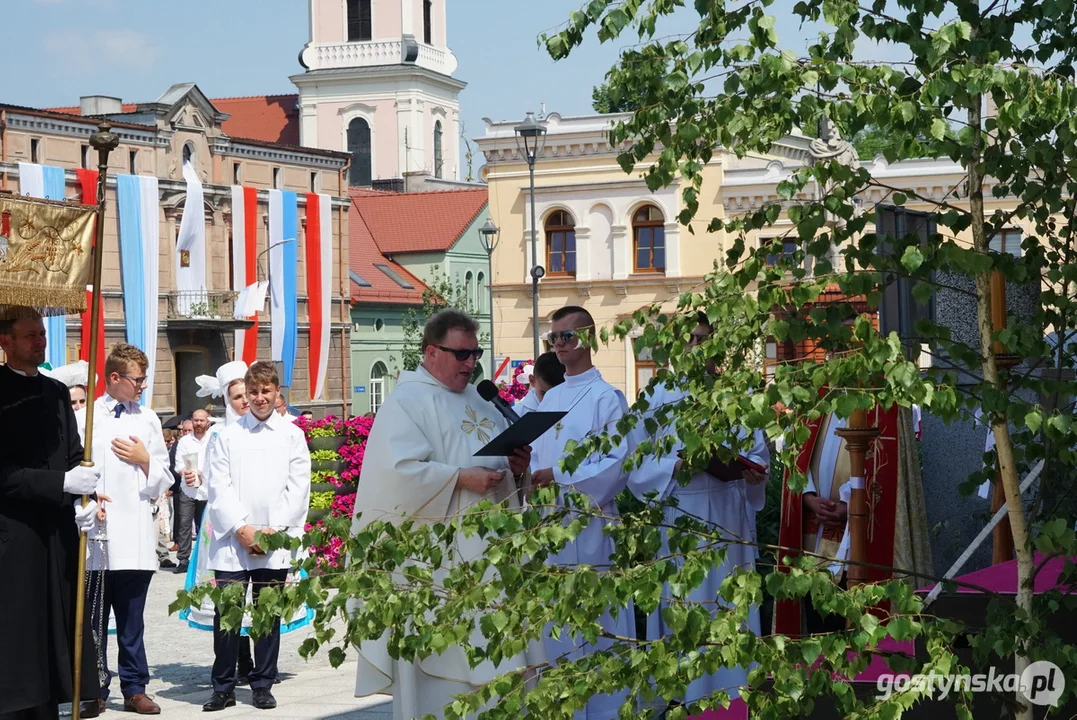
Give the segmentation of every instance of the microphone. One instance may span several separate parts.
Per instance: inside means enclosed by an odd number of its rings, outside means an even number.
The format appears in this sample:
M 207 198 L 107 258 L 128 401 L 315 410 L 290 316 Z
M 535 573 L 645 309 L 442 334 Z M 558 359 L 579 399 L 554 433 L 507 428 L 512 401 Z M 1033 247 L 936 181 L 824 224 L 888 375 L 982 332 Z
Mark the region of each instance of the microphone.
M 505 400 L 501 397 L 497 388 L 491 380 L 484 380 L 477 384 L 477 390 L 482 399 L 493 404 L 510 425 L 519 421 L 520 417 Z

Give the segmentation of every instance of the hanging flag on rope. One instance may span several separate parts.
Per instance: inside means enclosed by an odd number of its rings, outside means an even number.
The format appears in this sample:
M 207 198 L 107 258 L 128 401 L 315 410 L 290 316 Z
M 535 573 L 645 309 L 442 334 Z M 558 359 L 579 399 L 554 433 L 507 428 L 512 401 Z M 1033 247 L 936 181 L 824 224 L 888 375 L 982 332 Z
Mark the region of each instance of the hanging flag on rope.
M 234 359 L 244 361 L 248 366 L 256 362 L 258 350 L 258 311 L 263 307 L 265 294 L 264 287 L 260 295 L 262 303 L 255 305 L 257 293 L 248 288 L 257 283 L 257 189 L 233 185 L 231 189 L 232 199 L 232 228 L 233 290 L 241 294 L 236 300 L 234 316 L 238 319 L 254 317 L 254 323 L 250 328 L 236 330 Z
M 143 350 L 149 361 L 147 372 L 147 387 L 141 396 L 141 405 L 151 406 L 158 333 L 159 257 L 158 181 L 156 177 L 140 175 L 117 175 L 117 199 L 119 222 L 121 274 L 127 342 Z
M 103 379 L 106 354 L 104 323 L 104 304 L 100 302 L 97 323 L 92 322 L 92 285 L 87 285 L 86 294 L 86 308 L 81 315 L 80 344 L 80 359 L 90 363 L 91 329 L 96 328 L 98 337 L 96 359 L 93 364 L 97 377 L 100 381 L 95 384 L 94 390 L 95 397 L 103 397 L 105 390 Z M 78 169 L 76 175 L 81 188 L 81 196 L 83 204 L 97 205 L 98 170 Z
M 20 193 L 25 196 L 60 201 L 66 200 L 65 175 L 63 168 L 32 163 L 19 163 Z M 46 362 L 54 368 L 66 365 L 67 348 L 66 314 L 51 314 L 43 318 L 46 332 L 47 346 Z
M 271 305 L 271 331 L 272 359 L 283 363 L 282 385 L 290 387 L 292 383 L 296 353 L 297 329 L 297 286 L 298 258 L 296 244 L 298 218 L 296 193 L 289 191 L 269 190 L 269 274 Z
M 310 321 L 309 353 L 308 358 L 310 398 L 314 400 L 322 396 L 328 368 L 331 327 L 332 247 L 331 218 L 331 200 L 328 195 L 309 193 L 306 199 L 306 262 L 308 309 Z

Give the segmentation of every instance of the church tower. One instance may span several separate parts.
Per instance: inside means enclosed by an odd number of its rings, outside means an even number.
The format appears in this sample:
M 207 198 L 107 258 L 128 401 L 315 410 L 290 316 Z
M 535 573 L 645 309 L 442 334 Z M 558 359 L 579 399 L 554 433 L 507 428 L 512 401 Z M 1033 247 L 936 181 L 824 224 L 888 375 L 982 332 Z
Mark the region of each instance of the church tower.
M 310 0 L 310 40 L 299 55 L 305 71 L 290 78 L 299 90 L 300 143 L 305 146 L 349 152 L 352 156 L 348 177 L 349 186 L 370 186 L 373 181 L 401 178 L 407 173 L 423 173 L 449 180 L 459 180 L 459 93 L 467 84 L 452 77 L 458 62 L 447 45 L 446 0 Z

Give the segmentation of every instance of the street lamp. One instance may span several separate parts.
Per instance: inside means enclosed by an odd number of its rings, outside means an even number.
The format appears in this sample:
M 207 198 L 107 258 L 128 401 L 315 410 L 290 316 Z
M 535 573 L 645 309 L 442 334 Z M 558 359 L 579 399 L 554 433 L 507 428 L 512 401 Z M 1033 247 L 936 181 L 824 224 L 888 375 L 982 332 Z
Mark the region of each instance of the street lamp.
M 479 229 L 481 243 L 488 255 L 489 310 L 490 314 L 490 364 L 491 370 L 496 372 L 497 365 L 494 342 L 494 312 L 493 289 L 492 255 L 499 241 L 500 230 L 489 217 L 484 225 Z M 491 377 L 492 382 L 497 378 Z
M 530 186 L 531 234 L 532 266 L 531 271 L 533 306 L 533 360 L 540 356 L 538 285 L 540 278 L 544 276 L 546 270 L 537 263 L 537 232 L 535 201 L 535 164 L 538 154 L 544 149 L 546 136 L 546 127 L 535 118 L 533 112 L 527 112 L 523 122 L 513 128 L 517 138 L 517 148 L 526 159 L 529 167 Z

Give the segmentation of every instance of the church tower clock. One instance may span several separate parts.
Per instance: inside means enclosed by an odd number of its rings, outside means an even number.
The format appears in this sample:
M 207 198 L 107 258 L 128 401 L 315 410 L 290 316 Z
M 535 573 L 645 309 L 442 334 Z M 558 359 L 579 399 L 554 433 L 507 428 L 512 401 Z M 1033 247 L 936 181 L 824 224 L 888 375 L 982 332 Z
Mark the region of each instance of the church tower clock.
M 459 93 L 467 84 L 453 77 L 458 62 L 447 45 L 446 0 L 310 0 L 310 39 L 299 55 L 305 72 L 291 77 L 299 92 L 300 143 L 305 146 L 349 152 L 352 156 L 348 177 L 349 186 L 370 186 L 373 181 L 401 178 L 408 173 L 423 173 L 450 180 L 459 180 Z

